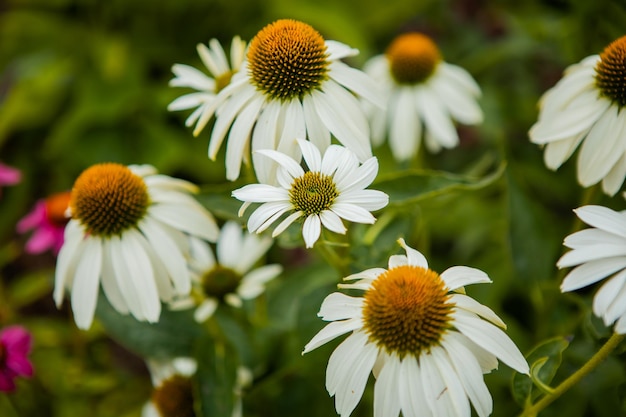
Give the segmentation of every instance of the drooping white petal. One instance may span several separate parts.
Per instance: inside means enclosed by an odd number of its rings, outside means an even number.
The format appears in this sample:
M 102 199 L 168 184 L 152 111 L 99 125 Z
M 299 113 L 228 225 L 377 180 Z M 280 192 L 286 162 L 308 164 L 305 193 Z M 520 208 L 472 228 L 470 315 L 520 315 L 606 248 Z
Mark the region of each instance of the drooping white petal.
M 323 210 L 319 215 L 322 225 L 327 229 L 340 234 L 345 234 L 347 230 L 338 215 L 333 212 L 329 210 Z
M 381 108 L 384 108 L 384 104 L 383 95 L 378 86 L 367 74 L 357 69 L 350 67 L 342 62 L 340 61 L 335 61 L 330 64 L 329 76 L 337 82 L 350 90 L 354 93 L 364 98 L 373 104 Z
M 241 113 L 244 108 L 254 102 L 255 109 L 259 106 L 257 102 L 262 101 L 253 86 L 244 85 L 237 93 L 232 95 L 219 109 L 219 117 L 217 117 L 211 133 L 211 137 L 209 142 L 208 153 L 210 159 L 214 161 L 226 135 L 237 115 Z M 219 97 L 226 90 L 222 90 L 216 99 L 217 103 Z
M 379 374 L 374 387 L 374 417 L 394 417 L 398 416 L 400 412 L 399 389 L 398 385 L 400 370 L 400 359 L 395 355 L 389 355 L 388 359 Z
M 100 284 L 100 278 L 103 258 L 101 240 L 96 238 L 92 238 L 85 241 L 81 256 L 78 260 L 72 286 L 71 299 L 71 305 L 77 327 L 81 329 L 88 329 L 91 325 L 94 316 Z
M 251 100 L 249 104 L 243 108 L 231 126 L 226 149 L 226 178 L 232 181 L 236 180 L 239 176 L 244 153 L 249 147 L 249 138 L 254 124 L 263 105 L 263 100 Z
M 55 269 L 55 282 L 53 294 L 53 298 L 57 307 L 60 307 L 63 301 L 67 281 L 73 276 L 77 261 L 80 256 L 80 248 L 83 242 L 83 232 L 82 228 L 77 220 L 70 220 L 66 226 L 64 233 L 64 243 L 59 252 Z
M 480 303 L 474 299 L 464 294 L 452 294 L 450 297 L 450 301 L 455 304 L 455 308 L 460 308 L 478 315 L 491 322 L 501 328 L 506 330 L 506 324 L 488 307 Z
M 626 256 L 626 241 L 620 244 L 604 243 L 599 243 L 575 249 L 566 253 L 558 260 L 557 265 L 560 268 L 568 267 L 596 260 L 614 257 Z
M 302 232 L 305 243 L 306 248 L 312 248 L 316 242 L 319 238 L 321 233 L 321 221 L 318 215 L 309 215 L 305 220 L 303 226 Z
M 335 321 L 360 317 L 364 301 L 363 297 L 352 297 L 338 292 L 334 292 L 327 296 L 322 303 L 318 316 L 325 321 Z
M 243 299 L 251 299 L 255 298 L 265 290 L 265 284 L 282 273 L 283 269 L 281 265 L 275 264 L 270 265 L 266 265 L 255 269 L 244 276 L 240 285 L 237 290 L 237 294 Z
M 626 215 L 612 210 L 606 207 L 600 206 L 589 205 L 578 208 L 574 210 L 576 214 L 582 221 L 591 226 L 626 238 Z
M 375 223 L 376 219 L 369 211 L 363 208 L 353 204 L 349 204 L 340 202 L 336 202 L 332 205 L 331 210 L 340 217 L 351 222 L 371 224 Z
M 302 354 L 307 353 L 335 338 L 344 334 L 362 327 L 362 322 L 360 318 L 354 319 L 332 322 L 327 325 L 321 330 L 308 342 L 303 351 Z
M 157 204 L 149 206 L 148 215 L 186 233 L 200 237 L 211 242 L 215 241 L 219 233 L 219 230 L 211 214 L 199 205 L 195 207 L 184 205 L 162 204 Z
M 458 376 L 456 371 L 449 362 L 449 358 L 444 349 L 439 346 L 435 346 L 431 351 L 433 362 L 447 388 L 446 392 L 437 401 L 447 401 L 451 409 L 455 411 L 453 415 L 462 416 L 469 416 L 471 412 L 468 398 Z
M 383 192 L 376 190 L 356 190 L 340 194 L 335 200 L 335 202 L 357 205 L 369 211 L 379 210 L 388 205 L 389 201 L 389 196 Z
M 422 124 L 417 107 L 412 87 L 401 87 L 394 91 L 389 101 L 389 145 L 394 157 L 398 161 L 404 161 L 409 160 L 417 154 L 421 142 L 422 132 Z
M 600 280 L 620 270 L 626 268 L 626 257 L 617 257 L 613 258 L 609 258 L 592 261 L 582 264 L 570 271 L 561 284 L 560 289 L 563 292 L 573 291 L 587 286 Z
M 399 400 L 401 409 L 404 416 L 434 417 L 427 404 L 420 374 L 421 373 L 416 358 L 411 355 L 406 355 L 403 359 L 400 365 L 398 391 L 399 389 Z
M 296 211 L 287 217 L 276 227 L 272 233 L 272 237 L 276 237 L 277 236 L 281 233 L 290 225 L 296 220 L 303 216 L 304 213 L 300 211 Z
M 610 278 L 602 285 L 593 298 L 593 313 L 599 317 L 604 317 L 606 313 L 624 285 L 626 281 L 626 276 L 625 271 L 620 271 L 620 273 L 616 274 Z
M 331 144 L 331 137 L 330 132 L 324 124 L 317 113 L 311 96 L 307 95 L 302 100 L 303 113 L 304 115 L 308 139 L 318 148 L 320 152 L 324 153 Z
M 447 269 L 443 272 L 440 275 L 449 290 L 453 291 L 464 286 L 479 283 L 491 283 L 490 279 L 486 273 L 478 269 L 465 266 L 454 266 Z

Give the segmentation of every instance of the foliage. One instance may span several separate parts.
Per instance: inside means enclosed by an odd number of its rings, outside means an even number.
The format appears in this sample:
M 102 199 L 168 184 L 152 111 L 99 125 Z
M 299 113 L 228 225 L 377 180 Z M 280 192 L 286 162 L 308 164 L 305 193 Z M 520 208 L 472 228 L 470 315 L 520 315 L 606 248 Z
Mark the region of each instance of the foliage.
M 579 226 L 571 210 L 587 202 L 624 210 L 624 200 L 585 191 L 576 183 L 573 160 L 554 173 L 543 166 L 541 149 L 527 141 L 527 131 L 536 119 L 538 97 L 558 80 L 566 66 L 596 52 L 625 33 L 626 7 L 615 1 L 537 0 L 518 2 L 472 0 L 411 2 L 407 0 L 287 1 L 169 0 L 165 1 L 9 0 L 0 9 L 0 160 L 23 171 L 22 184 L 2 189 L 0 225 L 0 326 L 20 321 L 34 333 L 36 379 L 20 381 L 17 394 L 0 395 L 0 415 L 9 417 L 86 415 L 136 417 L 150 395 L 151 381 L 141 358 L 188 354 L 200 357 L 198 386 L 203 414 L 224 416 L 232 406 L 233 371 L 240 362 L 252 370 L 255 382 L 244 393 L 244 416 L 335 415 L 333 401 L 324 389 L 324 370 L 333 344 L 301 357 L 303 347 L 324 323 L 315 316 L 324 297 L 334 289 L 342 276 L 314 252 L 303 252 L 298 233 L 284 233 L 268 256 L 270 261 L 285 264 L 286 272 L 259 299 L 245 304 L 241 311 L 220 307 L 213 327 L 201 328 L 188 314 L 165 312 L 159 324 L 144 324 L 115 313 L 101 296 L 97 323 L 88 333 L 76 330 L 66 304 L 58 312 L 52 301 L 54 256 L 23 253 L 24 237 L 16 234 L 15 224 L 39 198 L 69 188 L 80 171 L 96 162 L 149 163 L 168 175 L 185 178 L 203 186 L 198 199 L 222 221 L 235 219 L 240 205 L 229 193 L 242 184 L 225 182 L 222 150 L 215 163 L 207 159 L 208 128 L 196 139 L 184 125 L 185 113 L 169 113 L 166 106 L 181 92 L 168 86 L 173 62 L 200 66 L 194 45 L 214 37 L 226 43 L 237 34 L 248 40 L 263 26 L 277 18 L 290 17 L 309 22 L 328 39 L 337 39 L 361 50 L 349 63 L 359 68 L 367 58 L 382 52 L 392 36 L 410 27 L 433 35 L 447 61 L 468 69 L 484 91 L 480 104 L 487 117 L 480 127 L 461 127 L 461 147 L 434 155 L 422 154 L 422 168 L 396 165 L 385 145 L 375 151 L 382 169 L 373 187 L 390 194 L 390 205 L 373 226 L 351 225 L 347 240 L 355 245 L 338 247 L 350 272 L 385 264 L 390 254 L 399 253 L 396 240 L 400 237 L 427 255 L 433 269 L 439 272 L 452 265 L 467 265 L 487 271 L 494 284 L 468 289 L 472 296 L 493 309 L 509 325 L 507 332 L 533 364 L 532 381 L 503 367 L 486 379 L 494 400 L 494 417 L 517 415 L 523 403 L 537 398 L 538 389 L 564 379 L 589 358 L 610 333 L 590 315 L 591 291 L 562 295 L 557 288 L 563 275 L 555 268 L 564 237 Z M 624 351 L 620 351 L 541 415 L 547 417 L 611 416 L 626 413 Z M 353 416 L 371 416 L 371 386 Z

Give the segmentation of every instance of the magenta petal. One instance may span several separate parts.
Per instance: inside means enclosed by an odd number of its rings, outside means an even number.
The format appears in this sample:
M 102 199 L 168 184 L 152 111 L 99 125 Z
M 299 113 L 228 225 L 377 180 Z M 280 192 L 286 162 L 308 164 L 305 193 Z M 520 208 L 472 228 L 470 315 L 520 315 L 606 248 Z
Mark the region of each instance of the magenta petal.
M 14 352 L 16 352 L 24 356 L 28 355 L 30 353 L 32 342 L 32 337 L 26 329 L 20 326 L 8 326 L 0 332 L 0 343 L 3 344 L 9 355 Z
M 24 233 L 27 231 L 35 228 L 42 224 L 46 219 L 46 209 L 44 200 L 39 200 L 35 205 L 32 211 L 30 212 L 19 221 L 16 228 L 19 233 Z
M 32 236 L 27 242 L 25 246 L 26 252 L 32 254 L 37 254 L 42 253 L 48 249 L 53 248 L 55 244 L 55 235 L 54 231 L 51 227 L 43 225 L 34 232 Z
M 15 389 L 15 385 L 13 380 L 14 376 L 5 374 L 5 372 L 0 372 L 0 391 L 5 391 L 3 392 L 12 391 Z
M 8 369 L 13 372 L 17 375 L 29 377 L 33 375 L 33 367 L 31 363 L 27 358 L 20 355 L 10 355 L 7 359 L 5 364 Z
M 19 183 L 21 179 L 21 172 L 17 169 L 11 167 L 7 165 L 0 163 L 0 185 L 13 185 Z

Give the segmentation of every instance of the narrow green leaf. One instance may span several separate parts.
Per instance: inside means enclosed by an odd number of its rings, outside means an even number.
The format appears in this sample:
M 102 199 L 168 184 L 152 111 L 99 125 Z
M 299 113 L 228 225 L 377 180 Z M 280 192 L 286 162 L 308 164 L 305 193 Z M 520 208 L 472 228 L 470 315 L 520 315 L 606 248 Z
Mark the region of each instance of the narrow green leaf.
M 506 165 L 503 161 L 494 171 L 483 177 L 478 177 L 454 174 L 441 171 L 417 170 L 400 171 L 380 176 L 371 188 L 379 190 L 388 194 L 390 199 L 390 205 L 412 204 L 420 201 L 449 193 L 455 191 L 480 189 L 489 185 L 501 177 Z
M 563 337 L 557 337 L 548 340 L 535 347 L 527 356 L 526 358 L 531 368 L 531 376 L 515 373 L 512 382 L 512 390 L 515 401 L 521 406 L 524 407 L 532 403 L 534 398 L 542 393 L 549 392 L 551 389 L 549 385 L 561 364 L 563 351 L 569 346 L 569 340 Z M 533 386 L 537 386 L 540 390 L 533 390 Z
M 209 337 L 203 337 L 197 347 L 196 357 L 198 361 L 198 369 L 196 375 L 198 392 L 200 401 L 199 408 L 202 412 L 198 415 L 220 417 L 231 417 L 236 400 L 235 389 L 238 361 L 236 351 L 229 344 L 218 343 Z

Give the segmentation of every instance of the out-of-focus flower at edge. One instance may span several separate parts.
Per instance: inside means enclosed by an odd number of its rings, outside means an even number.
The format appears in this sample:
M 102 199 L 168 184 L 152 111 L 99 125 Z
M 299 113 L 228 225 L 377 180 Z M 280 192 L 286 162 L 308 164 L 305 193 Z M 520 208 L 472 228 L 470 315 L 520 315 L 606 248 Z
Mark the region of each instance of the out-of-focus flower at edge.
M 440 275 L 429 269 L 427 261 L 421 253 L 409 247 L 400 238 L 399 243 L 406 251 L 406 255 L 392 255 L 389 260 L 389 269 L 374 268 L 346 277 L 353 284 L 340 284 L 341 288 L 366 291 L 362 297 L 353 297 L 337 292 L 326 297 L 318 314 L 324 321 L 330 321 L 305 347 L 304 354 L 345 333 L 352 332 L 333 352 L 328 363 L 326 375 L 326 387 L 330 395 L 334 396 L 337 413 L 344 417 L 348 417 L 359 402 L 371 372 L 377 377 L 374 389 L 374 417 L 418 416 L 422 415 L 471 417 L 470 401 L 479 417 L 487 417 L 492 411 L 492 399 L 482 375 L 498 367 L 498 358 L 519 372 L 528 374 L 528 364 L 516 346 L 501 329 L 507 327 L 494 312 L 464 293 L 464 285 L 492 282 L 483 271 L 463 266 L 450 267 Z
M 192 417 L 196 416 L 194 405 L 194 388 L 192 379 L 196 373 L 197 365 L 195 359 L 181 357 L 168 360 L 148 360 L 147 363 L 151 376 L 154 389 L 150 401 L 143 407 L 141 417 Z M 238 367 L 235 385 L 233 391 L 234 405 L 231 417 L 242 417 L 242 390 L 252 382 L 252 374 L 246 367 Z
M 483 114 L 476 100 L 482 94 L 479 86 L 467 71 L 461 67 L 444 62 L 436 45 L 428 36 L 418 33 L 405 33 L 395 38 L 384 55 L 379 55 L 372 58 L 365 64 L 364 71 L 381 84 L 386 96 L 386 112 L 366 104 L 372 130 L 372 141 L 375 146 L 380 146 L 387 137 L 394 158 L 399 161 L 409 160 L 417 154 L 423 136 L 427 148 L 432 152 L 437 152 L 442 148 L 452 148 L 458 145 L 459 139 L 453 120 L 469 125 L 481 123 L 483 119 Z
M 2 187 L 9 185 L 15 185 L 21 181 L 21 173 L 18 169 L 14 168 L 0 162 L 0 198 L 2 194 Z
M 44 199 L 37 201 L 32 211 L 19 221 L 16 228 L 19 233 L 23 234 L 32 230 L 34 232 L 25 245 L 25 252 L 32 254 L 37 254 L 42 253 L 47 250 L 52 250 L 55 255 L 57 255 L 63 243 L 63 239 L 65 227 L 70 218 L 67 214 L 70 198 L 70 191 L 54 194 Z
M 235 307 L 241 307 L 242 301 L 255 298 L 265 290 L 265 284 L 282 273 L 283 267 L 278 264 L 264 265 L 254 269 L 255 264 L 268 251 L 273 243 L 273 239 L 268 236 L 259 236 L 245 232 L 239 224 L 233 221 L 227 221 L 222 228 L 216 247 L 216 258 L 207 243 L 193 238 L 191 249 L 193 260 L 190 264 L 192 271 L 192 291 L 188 296 L 173 300 L 170 304 L 170 308 L 177 310 L 196 307 L 194 317 L 197 322 L 204 322 L 212 315 L 220 302 L 224 302 Z
M 358 51 L 336 41 L 327 41 L 311 26 L 299 21 L 282 19 L 265 26 L 251 41 L 241 70 L 233 75 L 229 85 L 219 92 L 210 109 L 204 112 L 197 125 L 202 127 L 214 114 L 216 118 L 211 134 L 208 152 L 210 159 L 214 160 L 227 135 L 226 162 L 226 178 L 233 181 L 239 177 L 242 162 L 248 159 L 248 152 L 263 149 L 277 150 L 296 159 L 300 157 L 298 146 L 293 141 L 294 137 L 307 138 L 323 151 L 331 144 L 331 135 L 356 154 L 361 162 L 372 156 L 369 135 L 369 127 L 362 106 L 354 94 L 382 107 L 383 103 L 376 84 L 364 73 L 341 62 L 342 58 L 356 55 Z M 259 182 L 269 182 L 276 167 L 273 162 L 253 153 L 254 169 Z
M 252 232 L 261 233 L 274 223 L 285 213 L 293 212 L 274 229 L 272 236 L 277 236 L 297 219 L 304 218 L 302 232 L 306 247 L 311 249 L 320 236 L 322 226 L 336 233 L 345 234 L 347 229 L 342 222 L 342 218 L 351 222 L 373 224 L 377 219 L 369 212 L 384 208 L 389 202 L 388 194 L 375 190 L 366 190 L 378 174 L 378 162 L 375 157 L 371 157 L 361 164 L 354 153 L 348 149 L 338 145 L 328 147 L 322 158 L 319 150 L 313 143 L 298 138 L 293 142 L 299 144 L 308 170 L 303 169 L 299 162 L 280 152 L 271 150 L 260 150 L 256 152 L 274 160 L 280 165 L 276 173 L 278 186 L 267 184 L 250 184 L 233 191 L 232 195 L 243 202 L 239 215 L 252 203 L 264 203 L 251 214 L 248 220 L 248 229 Z
M 168 110 L 177 111 L 196 108 L 186 120 L 186 127 L 195 124 L 194 135 L 198 135 L 206 125 L 213 113 L 212 106 L 218 93 L 229 84 L 232 77 L 240 68 L 245 57 L 246 43 L 237 36 L 232 39 L 230 51 L 230 66 L 223 48 L 217 39 L 210 39 L 208 48 L 205 44 L 197 44 L 197 51 L 203 63 L 208 70 L 210 75 L 188 65 L 180 64 L 173 65 L 172 70 L 175 76 L 168 84 L 173 87 L 186 87 L 196 90 L 196 92 L 186 94 L 169 103 Z
M 573 291 L 590 285 L 603 279 L 608 278 L 594 296 L 592 309 L 595 315 L 602 318 L 606 326 L 610 326 L 615 323 L 614 332 L 620 334 L 626 334 L 626 211 L 617 212 L 605 207 L 589 205 L 573 210 L 581 220 L 592 227 L 573 233 L 565 238 L 564 245 L 572 250 L 564 254 L 557 263 L 558 268 L 577 266 L 567 274 L 561 285 L 561 292 Z
M 13 391 L 15 388 L 15 378 L 20 377 L 29 377 L 33 375 L 33 367 L 28 357 L 31 351 L 32 345 L 32 336 L 24 327 L 15 325 L 6 327 L 0 330 L 0 391 Z
M 191 289 L 191 276 L 187 264 L 189 252 L 189 235 L 212 242 L 217 239 L 219 230 L 212 215 L 190 195 L 197 192 L 197 187 L 189 182 L 158 174 L 155 168 L 149 165 L 127 166 L 114 163 L 102 163 L 88 168 L 78 177 L 72 189 L 70 204 L 71 219 L 65 229 L 64 243 L 58 255 L 55 276 L 54 298 L 58 307 L 62 303 L 66 286 L 71 288 L 71 304 L 77 326 L 82 329 L 89 328 L 93 320 L 100 284 L 109 302 L 121 314 L 131 314 L 140 321 L 158 322 L 161 310 L 161 301 L 167 302 L 177 295 L 188 294 Z
M 574 152 L 581 145 L 577 161 L 577 172 L 578 182 L 585 188 L 602 181 L 602 190 L 609 195 L 615 195 L 621 187 L 626 176 L 626 113 L 624 109 L 626 105 L 626 36 L 618 39 L 606 47 L 602 54 L 589 56 L 577 64 L 572 65 L 565 70 L 563 78 L 540 98 L 538 120 L 531 128 L 529 132 L 531 142 L 545 146 L 544 159 L 546 166 L 553 170 L 558 169 Z

